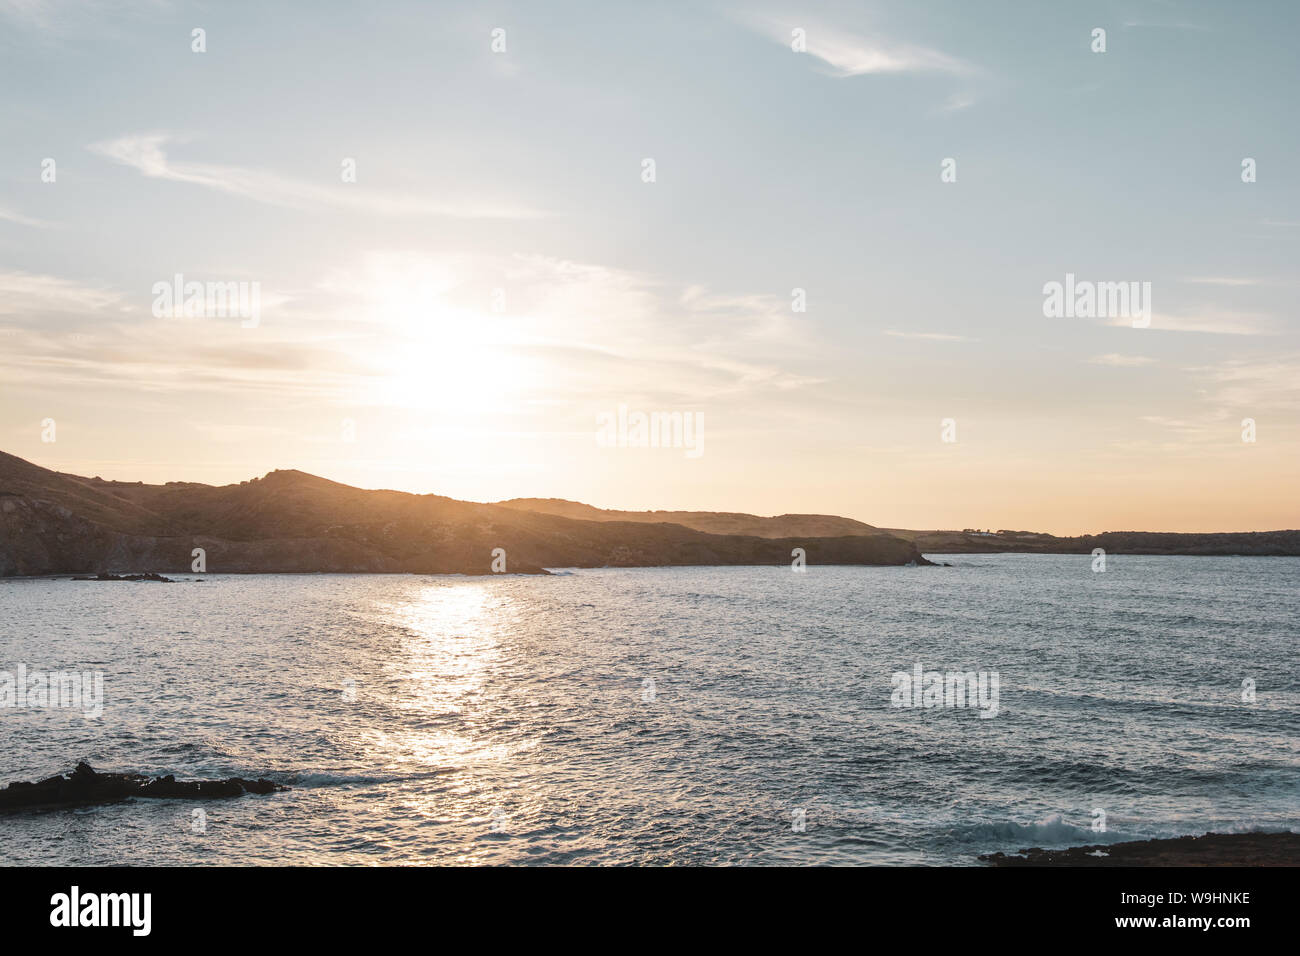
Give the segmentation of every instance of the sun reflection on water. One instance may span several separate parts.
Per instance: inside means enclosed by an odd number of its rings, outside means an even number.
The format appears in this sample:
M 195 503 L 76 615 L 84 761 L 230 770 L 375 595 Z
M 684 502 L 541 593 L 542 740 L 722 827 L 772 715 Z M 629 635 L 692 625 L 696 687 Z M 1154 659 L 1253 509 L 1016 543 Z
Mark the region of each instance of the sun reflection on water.
M 479 762 L 498 761 L 508 756 L 509 748 L 477 732 L 488 715 L 483 712 L 489 701 L 486 684 L 502 666 L 500 625 L 510 600 L 478 581 L 439 581 L 420 588 L 409 600 L 383 608 L 385 622 L 400 641 L 389 652 L 383 665 L 387 685 L 394 691 L 390 705 L 401 713 L 400 729 L 378 734 L 374 743 L 391 759 L 428 766 L 465 768 Z

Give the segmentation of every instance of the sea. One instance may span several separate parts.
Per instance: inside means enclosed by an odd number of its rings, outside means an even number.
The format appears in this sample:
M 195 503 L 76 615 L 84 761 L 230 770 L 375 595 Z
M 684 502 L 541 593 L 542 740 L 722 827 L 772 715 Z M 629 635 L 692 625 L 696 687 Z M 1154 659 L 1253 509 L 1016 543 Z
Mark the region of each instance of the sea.
M 556 569 L 550 576 L 282 575 L 175 575 L 177 584 L 32 579 L 0 581 L 0 782 L 43 779 L 87 761 L 97 770 L 196 778 L 269 778 L 289 790 L 214 801 L 146 800 L 0 816 L 0 865 L 980 865 L 980 854 L 1182 835 L 1300 828 L 1300 558 L 1109 556 L 1103 572 L 1089 555 L 928 555 L 950 567 L 735 567 Z M 18 695 L 19 668 L 26 675 L 72 671 L 89 675 L 80 698 Z

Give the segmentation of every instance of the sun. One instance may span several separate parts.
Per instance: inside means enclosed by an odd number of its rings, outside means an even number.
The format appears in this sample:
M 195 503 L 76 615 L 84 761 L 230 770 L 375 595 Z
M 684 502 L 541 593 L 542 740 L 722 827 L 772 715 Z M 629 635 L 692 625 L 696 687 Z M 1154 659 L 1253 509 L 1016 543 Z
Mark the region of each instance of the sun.
M 458 307 L 446 301 L 443 282 L 426 281 L 392 283 L 380 292 L 374 306 L 373 322 L 383 333 L 374 364 L 381 371 L 376 402 L 406 409 L 433 411 L 498 410 L 519 397 L 535 379 L 512 336 L 513 321 L 500 314 Z

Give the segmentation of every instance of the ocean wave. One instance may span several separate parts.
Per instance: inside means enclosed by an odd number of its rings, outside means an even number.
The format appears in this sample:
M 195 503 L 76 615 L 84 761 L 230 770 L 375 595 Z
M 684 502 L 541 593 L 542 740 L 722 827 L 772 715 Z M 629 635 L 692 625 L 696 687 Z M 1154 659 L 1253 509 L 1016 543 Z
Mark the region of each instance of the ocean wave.
M 953 838 L 963 842 L 987 844 L 1015 844 L 1023 846 L 1071 845 L 1115 842 L 1132 837 L 1118 835 L 1112 832 L 1095 832 L 1088 828 L 1069 823 L 1058 815 L 1036 823 L 1026 824 L 1010 821 L 976 823 L 952 828 L 949 832 Z

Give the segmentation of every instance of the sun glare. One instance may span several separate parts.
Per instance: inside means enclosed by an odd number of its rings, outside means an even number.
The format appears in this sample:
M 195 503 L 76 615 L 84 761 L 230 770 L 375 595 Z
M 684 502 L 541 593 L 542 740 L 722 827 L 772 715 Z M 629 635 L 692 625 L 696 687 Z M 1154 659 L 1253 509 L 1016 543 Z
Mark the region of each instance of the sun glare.
M 484 412 L 501 409 L 507 397 L 516 397 L 536 380 L 527 362 L 513 350 L 510 338 L 510 321 L 505 315 L 451 306 L 444 298 L 445 286 L 442 282 L 423 281 L 390 283 L 377 298 L 372 320 L 393 332 L 376 364 L 385 371 L 376 396 L 377 403 L 410 409 Z

